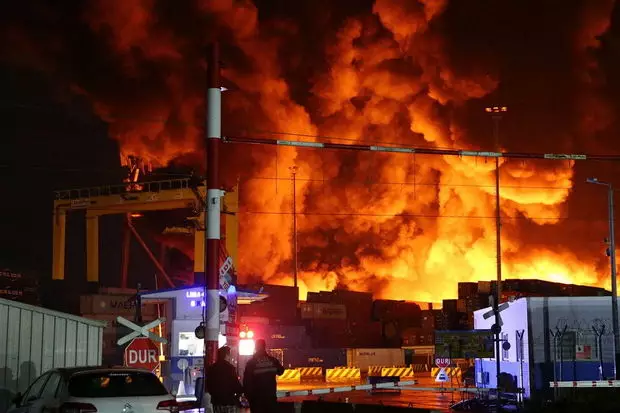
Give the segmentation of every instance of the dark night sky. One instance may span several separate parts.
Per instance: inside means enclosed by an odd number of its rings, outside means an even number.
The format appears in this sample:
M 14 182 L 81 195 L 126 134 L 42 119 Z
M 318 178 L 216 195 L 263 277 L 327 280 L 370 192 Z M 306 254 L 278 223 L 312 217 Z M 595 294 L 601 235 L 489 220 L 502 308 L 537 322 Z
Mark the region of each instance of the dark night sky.
M 155 63 L 144 57 L 151 52 L 136 45 L 128 53 L 137 64 L 137 75 L 128 76 L 128 62 L 114 47 L 114 24 L 93 30 L 92 10 L 106 11 L 105 2 L 57 1 L 5 2 L 0 8 L 0 34 L 11 40 L 0 47 L 0 184 L 3 208 L 0 217 L 0 266 L 34 270 L 48 280 L 51 266 L 51 218 L 53 190 L 119 182 L 123 175 L 118 156 L 118 143 L 109 137 L 112 123 L 98 118 L 92 102 L 101 102 L 121 114 L 136 109 L 130 116 L 149 116 L 149 112 L 136 108 L 177 99 L 164 85 L 173 75 L 190 80 L 180 84 L 193 99 L 202 96 L 204 70 L 200 55 L 218 20 L 208 12 L 197 13 L 200 1 L 179 5 L 164 1 L 154 1 L 155 30 L 173 32 L 185 63 Z M 503 140 L 507 148 L 514 151 L 619 153 L 617 110 L 620 106 L 620 14 L 618 7 L 605 9 L 604 2 L 575 1 L 498 1 L 470 0 L 451 2 L 440 18 L 432 21 L 425 42 L 442 41 L 444 56 L 429 52 L 427 43 L 410 45 L 416 52 L 451 67 L 455 76 L 472 76 L 486 73 L 500 81 L 496 90 L 480 99 L 463 99 L 448 116 L 467 132 L 468 140 L 479 146 L 489 145 L 489 125 L 478 112 L 485 104 L 507 101 L 512 113 L 505 121 Z M 375 28 L 371 1 L 318 1 L 256 0 L 262 35 L 281 39 L 276 60 L 296 102 L 308 108 L 316 124 L 323 121 L 314 109 L 318 104 L 310 90 L 328 67 L 326 52 L 349 17 L 355 17 Z M 105 222 L 101 240 L 106 259 L 101 270 L 104 283 L 113 283 L 119 267 L 120 223 L 113 217 Z M 84 231 L 77 219 L 69 228 L 69 278 L 78 282 L 84 255 L 79 243 Z M 266 124 L 252 119 L 260 109 L 239 105 L 229 111 L 226 126 L 236 133 Z M 590 217 L 592 208 L 604 212 L 604 198 L 573 195 L 568 202 L 572 217 Z M 233 40 L 224 46 L 228 64 L 240 72 L 251 73 L 257 68 Z M 575 182 L 593 174 L 613 181 L 620 168 L 588 162 L 577 167 Z M 599 47 L 579 49 L 580 39 L 590 39 L 588 28 L 607 18 L 612 22 Z M 577 219 L 562 233 L 568 237 L 579 236 L 591 223 Z M 525 225 L 519 229 L 537 231 L 535 243 L 557 242 L 557 236 Z M 241 154 L 236 162 L 229 153 L 230 168 L 237 172 L 254 160 Z M 177 111 L 167 121 L 183 119 L 180 103 Z M 416 17 L 420 4 L 406 11 Z M 367 38 L 386 36 L 385 28 Z M 201 124 L 200 109 L 194 116 L 196 124 Z M 231 36 L 225 23 L 224 40 Z M 154 270 L 149 267 L 140 267 L 145 274 Z M 179 136 L 193 136 L 186 129 Z M 136 265 L 147 265 L 141 257 Z M 598 247 L 588 247 L 588 255 Z M 591 244 L 598 235 L 587 238 Z M 74 93 L 78 88 L 87 94 Z

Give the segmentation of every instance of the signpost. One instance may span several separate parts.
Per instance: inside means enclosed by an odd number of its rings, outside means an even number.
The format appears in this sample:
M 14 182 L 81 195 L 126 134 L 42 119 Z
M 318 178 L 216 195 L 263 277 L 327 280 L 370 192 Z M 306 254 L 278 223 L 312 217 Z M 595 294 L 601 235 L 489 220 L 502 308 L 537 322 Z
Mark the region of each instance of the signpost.
M 132 340 L 130 344 L 126 347 L 124 356 L 125 360 L 125 364 L 127 367 L 140 368 L 153 371 L 159 366 L 159 352 L 156 344 L 148 338 L 144 337 L 140 337 Z
M 440 369 L 440 370 L 436 378 L 435 377 L 435 382 L 444 383 L 449 381 L 449 379 L 448 375 L 445 370 L 445 368 L 449 367 L 452 361 L 450 358 L 446 357 L 436 357 L 435 359 L 435 363 Z
M 451 359 L 449 358 L 442 357 L 439 357 L 435 358 L 435 363 L 437 366 L 438 367 L 443 369 L 444 368 L 449 367 L 451 363 Z
M 143 338 L 139 336 L 145 337 L 156 342 L 166 344 L 168 340 L 150 331 L 150 330 L 158 326 L 167 320 L 163 317 L 155 320 L 143 326 L 140 326 L 122 317 L 118 316 L 116 321 L 120 324 L 133 330 L 131 333 L 119 339 L 116 343 L 120 346 L 137 338 Z

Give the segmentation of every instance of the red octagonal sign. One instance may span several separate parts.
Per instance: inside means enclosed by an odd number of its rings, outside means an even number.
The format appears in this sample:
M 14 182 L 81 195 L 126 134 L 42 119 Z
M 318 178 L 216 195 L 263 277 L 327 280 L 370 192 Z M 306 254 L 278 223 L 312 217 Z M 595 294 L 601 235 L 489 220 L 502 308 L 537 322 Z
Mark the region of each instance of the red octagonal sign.
M 140 368 L 150 370 L 152 371 L 156 369 L 159 364 L 159 350 L 156 344 L 147 337 L 133 339 L 130 344 L 126 347 L 124 355 L 125 361 L 125 365 L 128 367 Z

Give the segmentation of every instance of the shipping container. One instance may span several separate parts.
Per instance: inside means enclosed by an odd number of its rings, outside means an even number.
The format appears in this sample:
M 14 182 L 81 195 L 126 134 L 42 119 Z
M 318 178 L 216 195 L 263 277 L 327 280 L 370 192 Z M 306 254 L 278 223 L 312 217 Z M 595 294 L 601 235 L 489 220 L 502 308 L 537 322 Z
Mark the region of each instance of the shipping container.
M 307 348 L 311 347 L 311 341 L 309 336 L 307 335 L 305 326 L 289 326 L 257 324 L 246 323 L 249 329 L 253 331 L 255 339 L 264 339 L 268 348 L 273 349 L 296 348 Z
M 40 285 L 39 277 L 32 274 L 28 274 L 19 272 L 14 272 L 10 270 L 0 270 L 0 285 L 11 285 L 19 287 L 31 287 Z
M 478 290 L 479 294 L 485 294 L 487 295 L 491 293 L 491 287 L 492 289 L 491 282 L 489 281 L 479 281 L 478 284 Z
M 40 304 L 40 298 L 39 291 L 38 287 L 32 287 L 0 286 L 0 298 L 24 303 L 32 305 L 36 305 Z
M 398 321 L 402 322 L 406 321 L 410 324 L 419 324 L 421 309 L 417 303 L 411 302 L 391 300 L 375 300 L 373 304 L 372 316 L 375 321 Z
M 102 364 L 102 333 L 104 323 L 9 300 L 0 299 L 0 368 L 4 373 L 0 385 L 0 398 L 18 392 L 24 392 L 30 383 L 41 374 L 55 367 L 98 366 Z M 8 401 L 0 399 L 0 409 Z
M 349 326 L 350 336 L 350 341 L 348 345 L 350 347 L 358 348 L 377 347 L 385 346 L 383 335 L 383 327 L 381 322 L 351 322 Z
M 112 314 L 82 314 L 81 317 L 86 318 L 90 320 L 101 321 L 106 323 L 108 328 L 112 328 L 117 327 L 120 325 L 117 321 L 118 315 Z M 150 315 L 148 316 L 143 316 L 142 320 L 142 324 L 146 324 L 159 318 L 155 315 Z M 132 316 L 120 316 L 134 323 L 134 318 L 132 314 Z
M 115 287 L 99 287 L 98 289 L 98 293 L 104 295 L 121 295 L 132 296 L 136 294 L 136 289 L 125 288 Z
M 336 290 L 329 292 L 323 291 L 316 293 L 308 293 L 306 302 L 315 303 L 340 304 L 346 306 L 347 318 L 351 320 L 356 320 L 363 321 L 370 320 L 372 316 L 372 311 L 373 299 L 371 293 L 351 291 L 347 290 Z
M 347 352 L 343 349 L 319 348 L 309 348 L 307 349 L 283 349 L 280 353 L 282 356 L 278 357 L 286 368 L 307 367 L 320 367 L 327 369 L 337 367 L 342 367 L 347 365 Z
M 325 347 L 328 348 L 339 348 L 351 346 L 351 334 L 347 322 L 342 320 L 312 320 L 308 326 L 308 333 L 311 339 L 312 347 L 317 348 Z
M 293 323 L 298 319 L 297 311 L 298 304 L 297 300 L 277 301 L 272 298 L 267 298 L 263 301 L 255 302 L 247 305 L 239 306 L 239 317 L 256 317 L 269 319 L 271 321 L 285 324 L 288 323 Z
M 108 314 L 119 315 L 125 317 L 133 317 L 135 313 L 135 302 L 130 295 L 108 295 L 97 294 L 93 295 L 86 295 L 80 296 L 80 314 Z M 146 304 L 142 303 L 142 316 L 152 316 L 157 314 L 157 307 L 153 304 Z
M 402 336 L 402 346 L 411 346 L 430 345 L 434 345 L 435 330 L 433 329 L 412 328 L 407 330 L 403 331 Z
M 443 301 L 443 309 L 442 309 L 444 313 L 454 313 L 458 312 L 457 308 L 457 304 L 458 300 L 452 299 L 446 299 L 444 300 Z
M 302 319 L 328 319 L 347 320 L 347 315 L 346 306 L 341 304 L 316 303 L 302 302 L 300 305 L 300 314 Z
M 239 321 L 240 323 L 249 324 L 258 324 L 262 325 L 263 324 L 268 325 L 269 323 L 269 319 L 264 317 L 260 317 L 246 316 L 245 315 L 239 317 Z M 246 306 L 242 306 L 240 307 L 244 307 Z
M 420 328 L 431 329 L 435 329 L 436 325 L 436 319 L 435 312 L 439 310 L 424 310 L 426 311 L 422 311 L 421 322 Z
M 470 297 L 474 296 L 478 294 L 478 283 L 474 282 L 459 282 L 457 287 L 458 291 L 458 298 L 461 299 L 466 299 Z
M 352 348 L 347 350 L 347 366 L 359 368 L 363 372 L 367 372 L 369 366 L 405 366 L 404 351 L 402 348 Z

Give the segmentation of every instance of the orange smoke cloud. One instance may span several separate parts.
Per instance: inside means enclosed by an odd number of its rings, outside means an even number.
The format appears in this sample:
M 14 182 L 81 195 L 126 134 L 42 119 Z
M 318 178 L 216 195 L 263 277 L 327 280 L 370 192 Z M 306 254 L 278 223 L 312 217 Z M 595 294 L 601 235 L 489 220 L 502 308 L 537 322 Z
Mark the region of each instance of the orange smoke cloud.
M 462 119 L 469 105 L 483 107 L 482 98 L 495 97 L 502 80 L 499 65 L 467 64 L 458 64 L 442 28 L 450 6 L 446 0 L 376 0 L 371 10 L 338 21 L 338 28 L 331 33 L 306 86 L 300 87 L 290 80 L 301 66 L 295 41 L 305 33 L 288 20 L 275 23 L 263 17 L 251 1 L 197 0 L 192 7 L 191 39 L 181 34 L 183 27 L 173 27 L 152 0 L 127 1 L 113 7 L 105 0 L 92 1 L 82 16 L 92 34 L 113 54 L 115 72 L 109 76 L 122 83 L 113 92 L 74 80 L 75 90 L 89 97 L 97 113 L 109 123 L 109 134 L 120 142 L 123 155 L 135 153 L 160 166 L 202 149 L 204 62 L 200 49 L 218 28 L 226 42 L 224 76 L 239 88 L 224 94 L 224 131 L 252 131 L 293 132 L 312 140 L 332 136 L 355 142 L 476 149 L 481 141 Z M 496 270 L 494 161 L 481 159 L 416 155 L 262 148 L 233 146 L 224 150 L 235 152 L 221 174 L 241 178 L 240 236 L 238 272 L 242 278 L 259 277 L 268 282 L 291 283 L 292 188 L 289 167 L 297 166 L 296 200 L 298 216 L 299 272 L 302 292 L 340 287 L 374 292 L 377 296 L 425 301 L 455 296 L 457 282 L 494 279 Z M 503 273 L 507 278 L 538 278 L 552 281 L 598 284 L 600 280 L 597 264 L 566 247 L 529 245 L 529 231 L 560 228 L 575 179 L 574 164 L 500 160 Z M 588 51 L 599 46 L 597 38 L 609 28 L 610 6 L 585 10 L 573 42 L 573 52 L 582 72 L 594 67 Z M 581 131 L 608 125 L 609 110 L 580 118 Z M 589 88 L 587 76 L 580 91 L 583 102 L 609 109 Z

